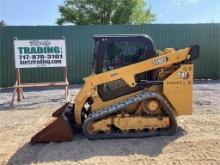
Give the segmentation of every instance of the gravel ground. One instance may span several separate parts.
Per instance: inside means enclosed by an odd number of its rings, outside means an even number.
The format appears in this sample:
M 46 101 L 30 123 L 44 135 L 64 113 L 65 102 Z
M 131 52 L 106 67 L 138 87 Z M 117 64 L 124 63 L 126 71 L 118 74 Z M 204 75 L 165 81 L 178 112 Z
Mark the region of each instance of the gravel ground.
M 156 137 L 137 139 L 124 139 L 98 140 L 92 141 L 87 139 L 81 134 L 76 135 L 73 141 L 69 142 L 31 145 L 28 143 L 32 135 L 41 129 L 42 125 L 49 120 L 50 115 L 65 102 L 63 89 L 52 88 L 48 89 L 29 89 L 25 90 L 25 100 L 21 102 L 16 103 L 14 107 L 10 107 L 10 103 L 12 95 L 12 89 L 0 89 L 0 164 L 220 164 L 220 99 L 220 81 L 201 81 L 194 84 L 193 109 L 193 115 L 189 116 L 181 116 L 177 118 L 179 127 L 177 133 L 172 136 Z M 73 97 L 78 93 L 80 86 L 70 86 L 69 92 Z

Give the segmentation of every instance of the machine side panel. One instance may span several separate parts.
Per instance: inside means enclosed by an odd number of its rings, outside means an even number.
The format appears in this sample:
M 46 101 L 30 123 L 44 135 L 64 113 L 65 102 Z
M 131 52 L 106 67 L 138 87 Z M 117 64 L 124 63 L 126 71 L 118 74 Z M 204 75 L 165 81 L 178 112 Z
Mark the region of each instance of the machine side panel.
M 164 82 L 163 85 L 163 92 L 175 110 L 175 115 L 191 115 L 192 113 L 192 95 L 193 75 L 193 64 L 184 64 L 167 78 Z

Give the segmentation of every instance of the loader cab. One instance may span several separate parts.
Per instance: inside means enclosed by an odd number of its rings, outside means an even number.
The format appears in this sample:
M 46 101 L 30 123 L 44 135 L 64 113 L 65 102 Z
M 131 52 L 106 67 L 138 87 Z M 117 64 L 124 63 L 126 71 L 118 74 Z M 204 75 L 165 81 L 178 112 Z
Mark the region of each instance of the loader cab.
M 95 42 L 94 55 L 93 67 L 95 74 L 97 74 L 116 69 L 125 66 L 139 62 L 156 56 L 156 49 L 153 40 L 148 36 L 144 34 L 130 34 L 128 35 L 125 34 L 121 35 L 95 35 L 94 38 Z M 140 90 L 144 88 L 144 86 L 138 86 L 131 88 L 121 79 L 104 84 L 102 84 L 97 87 L 97 91 L 99 95 L 103 101 L 107 101 L 133 92 Z M 137 80 L 151 80 L 152 78 L 151 72 L 147 72 L 136 75 L 135 78 Z
M 130 35 L 123 34 L 125 35 L 95 35 L 94 38 L 95 42 L 94 57 L 93 67 L 96 74 L 115 69 L 131 64 L 139 62 L 150 58 L 155 56 L 156 52 L 156 48 L 155 47 L 152 39 L 148 36 L 144 34 L 136 34 Z

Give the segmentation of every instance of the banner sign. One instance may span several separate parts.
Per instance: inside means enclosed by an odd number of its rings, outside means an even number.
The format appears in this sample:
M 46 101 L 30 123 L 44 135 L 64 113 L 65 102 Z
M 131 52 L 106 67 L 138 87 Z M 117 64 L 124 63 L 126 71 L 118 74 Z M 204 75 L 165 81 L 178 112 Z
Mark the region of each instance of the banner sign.
M 16 68 L 27 68 L 46 67 L 65 67 L 66 65 L 66 55 L 65 40 L 14 40 L 15 63 Z

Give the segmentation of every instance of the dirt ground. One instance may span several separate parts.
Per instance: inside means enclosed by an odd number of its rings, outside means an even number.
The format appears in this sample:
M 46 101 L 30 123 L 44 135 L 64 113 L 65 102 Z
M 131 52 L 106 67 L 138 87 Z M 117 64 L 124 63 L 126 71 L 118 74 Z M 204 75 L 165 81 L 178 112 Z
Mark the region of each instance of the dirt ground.
M 193 108 L 193 115 L 189 116 L 181 116 L 177 118 L 179 127 L 177 133 L 172 136 L 156 137 L 137 139 L 124 139 L 98 140 L 92 141 L 87 139 L 81 134 L 76 135 L 73 141 L 69 142 L 41 144 L 33 145 L 29 144 L 30 137 L 41 129 L 42 125 L 48 121 L 50 114 L 65 102 L 64 97 L 64 90 L 52 88 L 48 90 L 37 90 L 29 89 L 25 91 L 26 100 L 16 104 L 14 108 L 10 108 L 9 103 L 11 99 L 11 89 L 0 89 L 0 164 L 77 164 L 156 164 L 220 164 L 220 81 L 207 81 L 205 82 L 199 82 L 194 85 Z M 75 96 L 79 90 L 79 86 L 71 86 L 70 93 Z

